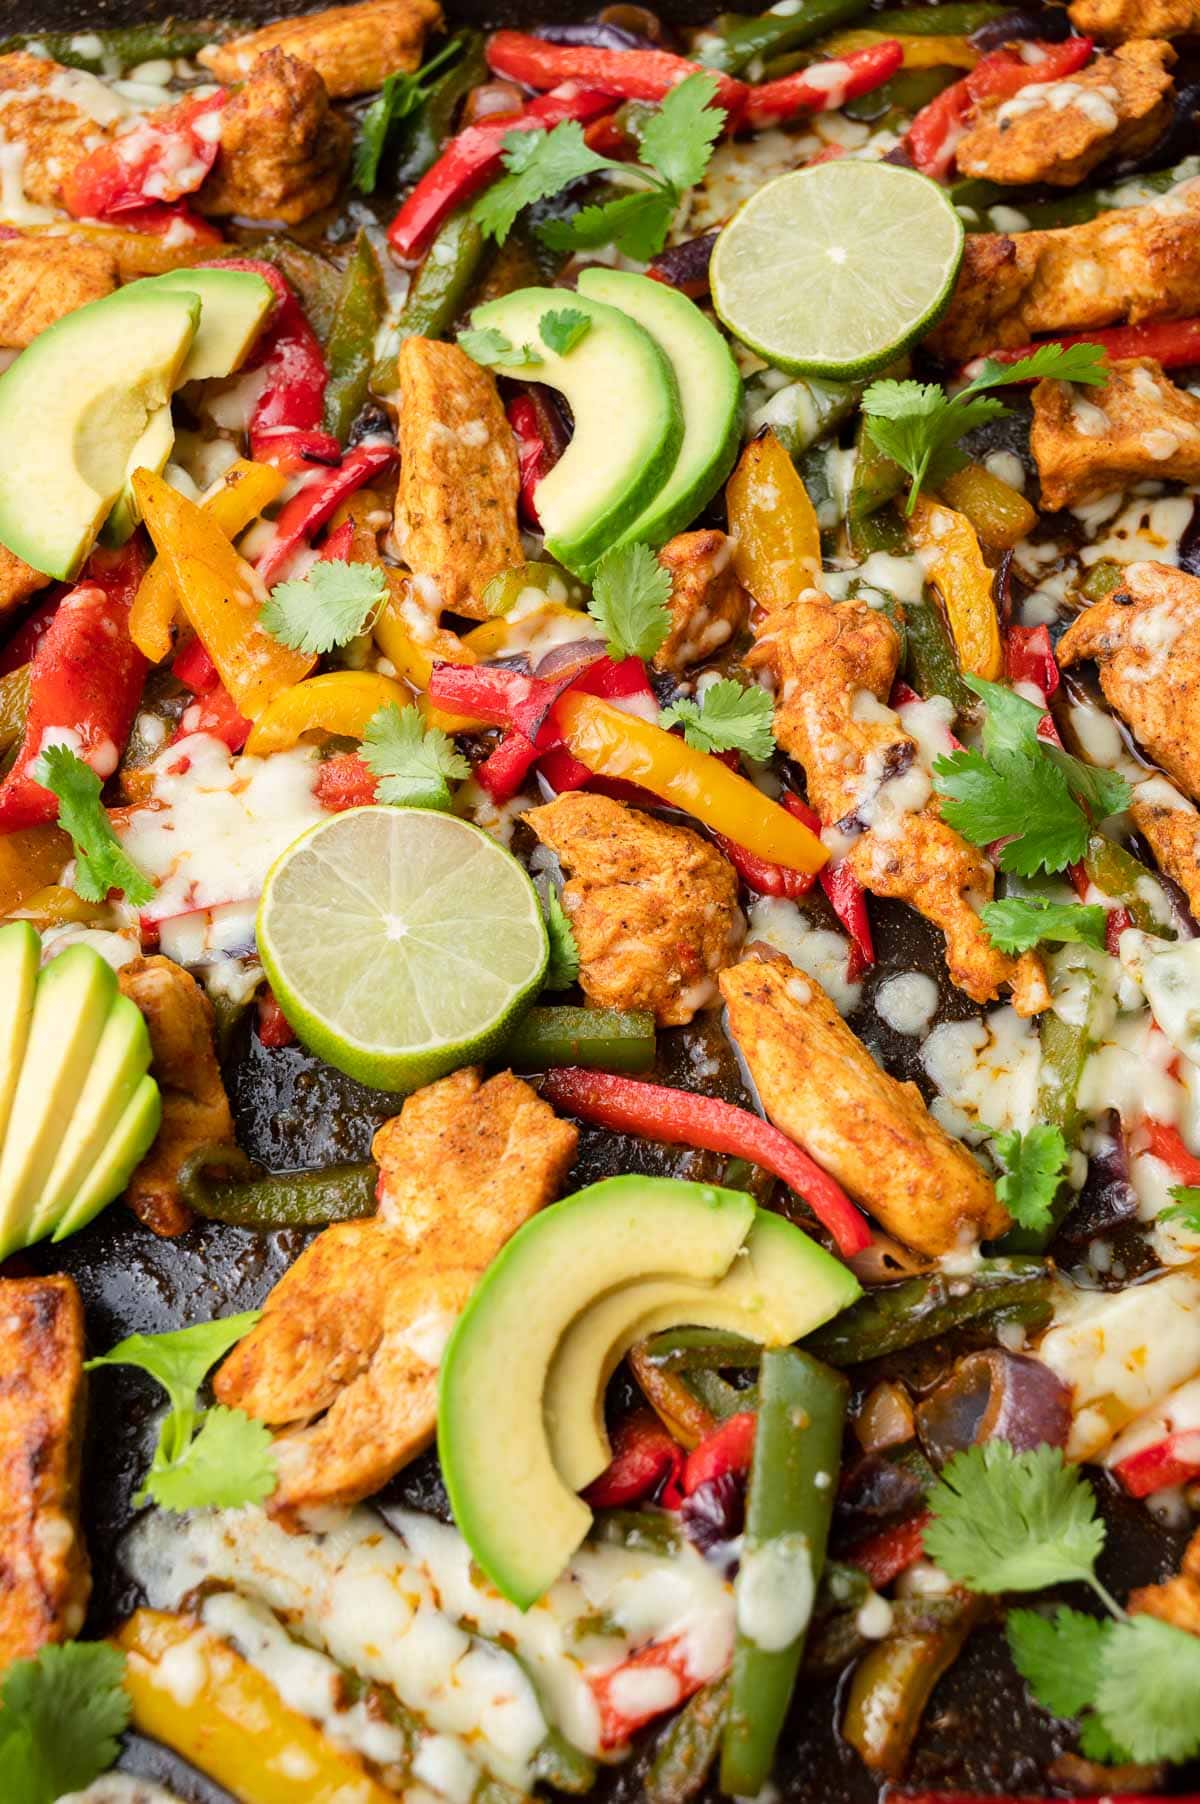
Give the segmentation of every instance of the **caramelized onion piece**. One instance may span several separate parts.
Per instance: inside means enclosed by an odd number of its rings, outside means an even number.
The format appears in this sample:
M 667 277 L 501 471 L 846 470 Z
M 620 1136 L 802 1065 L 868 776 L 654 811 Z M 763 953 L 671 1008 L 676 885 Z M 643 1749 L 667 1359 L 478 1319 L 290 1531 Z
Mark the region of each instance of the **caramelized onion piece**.
M 1069 1388 L 1041 1361 L 996 1348 L 966 1356 L 916 1410 L 917 1431 L 928 1456 L 939 1467 L 963 1449 L 994 1439 L 1006 1440 L 1017 1450 L 1030 1450 L 1042 1444 L 1062 1447 L 1067 1441 L 1071 1416 Z

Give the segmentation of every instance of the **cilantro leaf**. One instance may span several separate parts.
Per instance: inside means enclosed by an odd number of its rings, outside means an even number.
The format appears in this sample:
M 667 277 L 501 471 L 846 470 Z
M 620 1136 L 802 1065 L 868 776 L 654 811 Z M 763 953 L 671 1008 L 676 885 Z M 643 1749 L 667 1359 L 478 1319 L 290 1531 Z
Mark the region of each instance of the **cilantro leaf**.
M 1052 342 L 1038 347 L 1028 356 L 1007 365 L 987 358 L 979 371 L 962 392 L 968 395 L 980 389 L 1044 379 L 1054 379 L 1090 386 L 1102 386 L 1109 380 L 1106 355 L 1102 345 L 1086 342 L 1068 346 Z
M 640 130 L 641 161 L 651 167 L 680 194 L 700 181 L 708 165 L 714 144 L 725 126 L 725 110 L 712 105 L 719 87 L 715 76 L 696 72 L 671 89 Z
M 980 1593 L 1033 1590 L 1076 1579 L 1097 1585 L 1093 1568 L 1106 1538 L 1090 1488 L 1078 1470 L 1066 1464 L 1060 1448 L 1044 1446 L 1017 1454 L 1006 1441 L 993 1440 L 954 1456 L 927 1495 L 933 1518 L 924 1533 L 925 1552 L 957 1582 Z
M 362 633 L 385 594 L 384 572 L 375 565 L 330 559 L 317 561 L 305 577 L 277 583 L 259 613 L 260 626 L 280 643 L 301 652 L 317 655 L 346 644 Z
M 227 1508 L 262 1502 L 276 1486 L 276 1472 L 271 1433 L 265 1424 L 236 1409 L 215 1405 L 203 1412 L 198 1433 L 188 1442 L 177 1459 L 160 1464 L 157 1458 L 146 1479 L 145 1492 L 164 1508 L 179 1512 L 199 1508 Z
M 427 727 L 415 706 L 401 708 L 392 702 L 379 709 L 367 725 L 361 749 L 362 758 L 378 779 L 377 798 L 385 803 L 437 809 L 448 809 L 451 800 L 448 778 L 465 778 L 471 773 L 467 760 L 458 752 L 449 736 L 440 729 Z
M 169 1459 L 179 1455 L 193 1429 L 197 1394 L 209 1370 L 256 1325 L 262 1313 L 258 1309 L 154 1335 L 136 1333 L 122 1340 L 106 1354 L 86 1361 L 85 1371 L 111 1366 L 132 1366 L 145 1372 L 167 1391 L 171 1412 L 160 1433 L 160 1451 L 165 1449 Z
M 649 659 L 659 649 L 670 629 L 669 601 L 672 591 L 672 578 L 647 545 L 635 542 L 616 547 L 605 553 L 595 570 L 588 612 L 607 634 L 607 652 L 616 661 L 631 655 Z
M 1041 897 L 1009 897 L 983 905 L 979 912 L 991 943 L 1007 954 L 1020 954 L 1045 941 L 1088 944 L 1104 951 L 1107 914 L 1103 906 L 1090 904 L 1058 904 Z
M 1200 1638 L 1153 1616 L 1141 1615 L 1111 1625 L 1104 1647 L 1104 1660 L 1095 1699 L 1101 1726 L 1136 1762 L 1185 1761 L 1200 1752 Z
M 547 221 L 538 228 L 539 237 L 550 249 L 564 253 L 612 244 L 633 260 L 647 261 L 662 249 L 678 203 L 676 197 L 655 188 L 625 194 L 611 201 L 589 205 L 570 218 Z
M 1027 754 L 999 754 L 989 759 L 977 752 L 964 750 L 939 757 L 933 765 L 935 791 L 944 798 L 943 819 L 974 844 L 985 846 L 1002 839 L 1008 841 L 997 854 L 1000 868 L 1026 876 L 1060 870 L 1084 856 L 1090 825 L 1071 797 L 1065 778 L 1047 762 Z
M 1024 1133 L 1013 1131 L 993 1135 L 992 1148 L 1004 1169 L 996 1185 L 997 1196 L 1014 1220 L 1025 1229 L 1039 1231 L 1050 1224 L 1052 1205 L 1070 1158 L 1069 1150 L 1061 1130 L 1052 1124 L 1036 1123 Z
M 1016 1666 L 1039 1703 L 1057 1717 L 1076 1718 L 1095 1704 L 1105 1643 L 1114 1626 L 1109 1622 L 1060 1605 L 1053 1617 L 1031 1610 L 1011 1610 L 1006 1625 L 1008 1644 Z
M 660 724 L 667 726 L 677 722 L 683 726 L 685 741 L 701 751 L 739 751 L 760 762 L 770 758 L 775 748 L 772 726 L 773 708 L 769 694 L 757 687 L 744 687 L 733 679 L 722 678 L 705 688 L 699 699 L 679 698 L 660 713 Z
M 34 778 L 58 798 L 58 825 L 71 837 L 76 857 L 74 889 L 83 900 L 103 902 L 111 890 L 120 891 L 134 908 L 151 901 L 156 886 L 128 858 L 114 832 L 101 800 L 102 779 L 66 745 L 49 745 L 43 750 L 32 771 Z
M 485 235 L 503 244 L 520 212 L 533 203 L 554 196 L 576 179 L 613 167 L 609 160 L 588 148 L 581 125 L 576 121 L 565 121 L 544 132 L 510 131 L 503 140 L 502 159 L 506 173 L 479 196 L 472 207 L 472 216 Z
M 1043 741 L 1045 755 L 1063 772 L 1073 797 L 1097 821 L 1122 812 L 1129 804 L 1131 793 L 1127 780 L 1118 773 L 1098 767 L 1089 766 L 1060 747 Z
M 580 957 L 573 929 L 563 906 L 558 890 L 550 887 L 546 900 L 546 922 L 550 945 L 550 957 L 543 983 L 544 987 L 551 990 L 566 989 L 578 979 L 580 965 Z
M 131 1705 L 123 1684 L 125 1656 L 109 1642 L 49 1644 L 34 1657 L 11 1664 L 0 1686 L 0 1773 L 4 1774 L 6 1804 L 54 1804 L 58 1797 L 84 1789 L 117 1760 L 118 1738 L 130 1721 Z
M 539 353 L 530 346 L 515 347 L 507 337 L 496 328 L 476 328 L 462 330 L 457 337 L 458 346 L 479 365 L 486 367 L 504 365 L 515 367 L 526 367 L 538 365 L 543 361 Z
M 539 333 L 545 346 L 558 354 L 565 355 L 579 343 L 591 328 L 591 317 L 577 308 L 564 308 L 549 311 L 539 320 Z
M 420 110 L 428 97 L 429 79 L 462 53 L 467 41 L 466 34 L 460 33 L 454 37 L 416 73 L 396 72 L 386 78 L 380 91 L 363 113 L 354 154 L 352 177 L 354 185 L 364 194 L 373 193 L 377 181 L 379 165 L 392 127 Z
M 1170 1188 L 1170 1195 L 1174 1199 L 1171 1205 L 1159 1212 L 1157 1220 L 1178 1220 L 1188 1230 L 1200 1233 L 1200 1187 L 1177 1185 Z

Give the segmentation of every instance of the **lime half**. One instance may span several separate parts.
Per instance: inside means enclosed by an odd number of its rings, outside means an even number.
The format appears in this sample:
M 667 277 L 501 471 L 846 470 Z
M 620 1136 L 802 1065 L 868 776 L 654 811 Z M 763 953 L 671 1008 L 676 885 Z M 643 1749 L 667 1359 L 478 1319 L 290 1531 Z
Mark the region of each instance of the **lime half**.
M 289 1023 L 309 1049 L 362 1083 L 407 1092 L 491 1051 L 539 983 L 547 965 L 548 941 L 537 893 L 522 867 L 493 839 L 468 821 L 430 810 L 375 805 L 338 814 L 310 829 L 281 855 L 269 874 L 257 917 L 258 946 L 266 974 Z
M 963 226 L 945 192 L 924 176 L 893 164 L 843 159 L 786 174 L 767 184 L 747 201 L 719 235 L 711 263 L 711 284 L 715 310 L 732 333 L 769 362 L 787 372 L 853 379 L 885 367 L 932 326 L 948 302 L 962 257 Z

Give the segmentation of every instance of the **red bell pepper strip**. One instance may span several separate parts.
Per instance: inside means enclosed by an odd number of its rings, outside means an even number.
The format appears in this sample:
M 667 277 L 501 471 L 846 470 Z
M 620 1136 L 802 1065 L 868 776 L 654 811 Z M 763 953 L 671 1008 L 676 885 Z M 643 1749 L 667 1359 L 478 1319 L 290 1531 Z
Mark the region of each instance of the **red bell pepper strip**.
M 843 860 L 823 867 L 819 874 L 821 886 L 837 918 L 851 939 L 852 945 L 847 968 L 848 979 L 855 982 L 876 960 L 866 898 L 866 891 Z M 816 811 L 794 794 L 785 794 L 781 799 L 784 807 L 817 834 L 822 830 Z
M 845 1257 L 863 1251 L 872 1238 L 866 1220 L 839 1185 L 805 1151 L 767 1121 L 749 1111 L 715 1098 L 621 1076 L 562 1066 L 546 1074 L 542 1094 L 557 1108 L 594 1123 L 668 1144 L 689 1146 L 740 1157 L 765 1168 L 803 1197 Z
M 622 1508 L 656 1495 L 665 1487 L 676 1496 L 685 1461 L 683 1452 L 656 1416 L 650 1410 L 639 1410 L 621 1421 L 612 1436 L 612 1458 L 608 1467 L 582 1494 L 592 1508 Z
M 626 100 L 659 101 L 691 73 L 712 74 L 717 83 L 715 102 L 736 123 L 749 90 L 746 83 L 664 50 L 615 50 L 583 45 L 559 45 L 519 32 L 501 29 L 490 38 L 486 51 L 488 63 L 495 73 L 541 92 L 572 81 Z
M 314 794 L 319 804 L 330 812 L 339 812 L 352 808 L 369 805 L 376 800 L 376 778 L 358 753 L 341 753 L 320 762 L 314 786 Z
M 931 1518 L 927 1512 L 880 1532 L 860 1543 L 845 1556 L 848 1563 L 864 1573 L 875 1590 L 881 1590 L 903 1572 L 923 1557 L 923 1530 Z
M 248 271 L 268 282 L 277 297 L 277 305 L 245 367 L 266 372 L 263 388 L 249 420 L 250 455 L 255 461 L 270 463 L 285 471 L 299 470 L 310 462 L 338 464 L 342 450 L 336 438 L 320 429 L 329 374 L 324 354 L 293 290 L 274 265 L 254 258 L 223 260 L 210 267 Z
M 1143 1149 L 1166 1165 L 1180 1184 L 1188 1186 L 1200 1186 L 1200 1160 L 1188 1151 L 1177 1128 L 1172 1124 L 1146 1118 L 1139 1124 L 1137 1135 L 1147 1143 Z
M 1135 924 L 1131 913 L 1126 907 L 1118 905 L 1107 910 L 1105 929 L 1105 948 L 1112 957 L 1119 957 L 1119 943 L 1121 934 Z M 1084 863 L 1078 862 L 1068 868 L 1069 878 L 1080 900 L 1086 903 L 1091 882 Z
M 55 584 L 50 592 L 37 601 L 0 653 L 0 676 L 6 675 L 30 662 L 37 646 L 49 627 L 67 589 L 65 585 Z
M 507 802 L 520 790 L 529 771 L 540 756 L 539 749 L 528 736 L 514 728 L 509 731 L 489 756 L 475 767 L 473 775 L 497 805 Z
M 447 711 L 479 719 L 498 726 L 516 728 L 530 740 L 535 742 L 555 702 L 566 685 L 544 681 L 515 670 L 485 665 L 465 666 L 435 661 L 428 688 L 429 699 Z
M 1006 100 L 1029 85 L 1059 81 L 1084 68 L 1091 59 L 1094 47 L 1092 37 L 1070 37 L 1058 44 L 1038 40 L 1024 46 L 1027 52 L 1039 52 L 1038 61 L 1028 61 L 1026 57 L 1004 49 L 997 50 L 984 57 L 965 78 L 965 84 L 972 100 L 977 104 L 986 99 Z
M 1048 629 L 1044 624 L 1031 628 L 1013 624 L 1008 629 L 1005 641 L 1006 674 L 1011 683 L 1023 682 L 1030 684 L 1039 691 L 1045 704 L 1056 693 L 1060 684 L 1060 675 Z
M 902 142 L 916 169 L 933 180 L 945 179 L 953 163 L 956 148 L 972 104 L 965 80 L 959 80 L 946 88 L 916 114 Z
M 278 580 L 293 555 L 311 540 L 346 498 L 368 482 L 376 474 L 390 467 L 397 457 L 396 447 L 388 442 L 361 443 L 346 454 L 337 468 L 313 474 L 302 488 L 284 505 L 274 523 L 274 536 L 255 567 L 267 586 Z
M 30 699 L 23 739 L 12 768 L 0 783 L 0 833 L 56 820 L 58 798 L 34 779 L 32 772 L 47 742 L 66 743 L 104 780 L 116 770 L 141 700 L 147 661 L 128 636 L 129 608 L 148 564 L 140 535 L 116 553 L 93 552 L 82 580 L 63 597 L 30 659 Z
M 1066 346 L 1082 343 L 1093 344 L 1102 349 L 1110 360 L 1142 357 L 1153 359 L 1165 369 L 1187 366 L 1200 361 L 1200 317 L 1153 320 L 1143 324 L 1107 327 L 1072 333 L 1055 334 L 1015 348 L 995 350 L 987 354 L 990 359 L 1003 364 L 1010 364 L 1024 359 L 1046 343 L 1057 343 Z M 976 374 L 984 359 L 973 359 L 960 373 L 968 377 Z
M 898 40 L 888 39 L 828 62 L 816 64 L 779 79 L 750 88 L 739 123 L 756 129 L 776 124 L 799 113 L 818 113 L 839 108 L 844 102 L 875 90 L 896 73 L 903 63 L 903 47 Z
M 408 196 L 388 230 L 388 242 L 399 257 L 408 261 L 420 256 L 447 215 L 472 196 L 500 169 L 504 139 L 508 133 L 549 129 L 566 120 L 585 122 L 613 109 L 610 94 L 569 84 L 561 92 L 546 94 L 516 114 L 506 115 L 469 127 L 455 136 Z
M 746 1473 L 749 1469 L 754 1447 L 758 1415 L 753 1411 L 743 1411 L 727 1418 L 688 1455 L 683 1469 L 682 1488 L 684 1496 L 691 1496 L 700 1485 L 731 1473 Z
M 536 530 L 541 529 L 533 497 L 537 486 L 547 472 L 547 449 L 538 429 L 536 409 L 528 395 L 518 395 L 509 402 L 506 413 L 516 441 L 519 471 L 521 508 L 529 524 Z
M 188 641 L 172 662 L 172 674 L 193 692 L 196 699 L 184 712 L 170 742 L 174 744 L 194 734 L 203 734 L 222 740 L 233 753 L 242 750 L 251 729 L 251 722 L 243 716 L 220 680 L 215 666 L 199 638 Z
M 160 203 L 170 203 L 198 190 L 215 162 L 220 143 L 220 113 L 229 96 L 223 89 L 202 98 L 189 97 L 145 116 L 128 131 L 100 145 L 67 170 L 62 182 L 63 201 L 68 211 L 77 218 L 100 218 Z
M 1042 43 L 1037 46 L 1043 53 L 1041 61 L 1031 64 L 1003 49 L 984 57 L 970 74 L 947 88 L 916 115 L 903 142 L 917 170 L 938 180 L 947 174 L 954 159 L 954 152 L 970 113 L 984 96 L 1009 97 L 1028 85 L 1057 80 L 1083 66 L 1090 58 L 1093 46 L 1091 39 L 1072 38 L 1059 45 Z
M 602 657 L 589 666 L 569 685 L 570 689 L 596 695 L 619 704 L 641 697 L 657 715 L 657 702 L 640 658 L 632 657 L 617 661 Z M 539 764 L 539 772 L 558 794 L 590 785 L 607 794 L 611 787 L 596 779 L 591 771 L 560 744 L 556 735 L 551 738 L 552 726 L 541 734 L 539 744 L 544 747 Z M 630 794 L 620 799 L 637 800 L 651 806 L 657 805 L 657 798 Z
M 656 1717 L 676 1708 L 702 1686 L 706 1679 L 691 1672 L 686 1637 L 678 1636 L 667 1641 L 652 1643 L 639 1649 L 618 1665 L 598 1674 L 587 1674 L 586 1679 L 598 1705 L 601 1749 L 610 1751 L 624 1746 L 639 1729 Z M 647 1671 L 668 1672 L 676 1679 L 677 1689 L 674 1697 L 664 1697 L 658 1686 L 643 1688 L 622 1684 L 625 1675 Z M 640 1692 L 649 1701 L 631 1710 L 627 1700 Z
M 722 835 L 714 834 L 715 841 L 743 881 L 759 894 L 796 900 L 811 890 L 817 879 L 814 873 L 803 873 L 772 863 L 753 854 Z
M 272 991 L 268 987 L 257 997 L 257 1029 L 260 1042 L 270 1048 L 278 1048 L 294 1043 L 296 1036 Z
M 209 221 L 193 211 L 184 201 L 170 204 L 155 204 L 120 211 L 119 224 L 121 229 L 150 236 L 166 236 L 169 232 L 175 234 L 175 241 L 180 242 L 185 237 L 195 243 L 221 244 L 222 233 Z
M 175 656 L 172 665 L 172 675 L 195 694 L 206 694 L 216 687 L 219 679 L 216 667 L 199 637 L 194 635 Z
M 1175 1431 L 1158 1442 L 1138 1450 L 1116 1464 L 1111 1470 L 1129 1495 L 1139 1498 L 1188 1482 L 1200 1474 L 1200 1428 Z

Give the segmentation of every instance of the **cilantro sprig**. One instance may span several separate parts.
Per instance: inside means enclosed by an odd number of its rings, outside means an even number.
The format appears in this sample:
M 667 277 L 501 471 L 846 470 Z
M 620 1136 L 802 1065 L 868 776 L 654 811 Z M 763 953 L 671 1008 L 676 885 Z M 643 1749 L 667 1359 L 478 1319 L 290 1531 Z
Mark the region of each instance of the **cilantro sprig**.
M 402 708 L 392 702 L 379 709 L 367 724 L 361 750 L 362 758 L 377 779 L 377 799 L 383 803 L 446 810 L 452 801 L 448 780 L 466 778 L 471 768 L 444 730 L 427 727 L 415 706 Z
M 311 655 L 322 655 L 344 645 L 361 634 L 386 594 L 385 573 L 375 565 L 330 559 L 316 562 L 305 577 L 277 583 L 260 611 L 259 624 L 281 644 Z
M 670 90 L 640 132 L 641 160 L 634 164 L 612 160 L 590 149 L 579 122 L 565 121 L 546 133 L 510 132 L 503 141 L 504 175 L 474 202 L 473 216 L 485 234 L 503 243 L 523 208 L 555 195 L 580 178 L 607 172 L 627 183 L 631 176 L 646 184 L 605 203 L 585 207 L 571 219 L 547 221 L 538 232 L 549 248 L 564 253 L 613 243 L 630 257 L 644 262 L 662 249 L 671 220 L 686 190 L 701 179 L 725 121 L 724 110 L 711 104 L 719 88 L 714 76 L 697 72 Z
M 549 311 L 542 315 L 539 324 L 539 334 L 544 344 L 557 354 L 565 355 L 577 345 L 591 329 L 592 320 L 590 315 L 577 308 L 563 308 Z
M 1007 366 L 988 358 L 974 378 L 952 397 L 936 384 L 887 379 L 870 384 L 862 400 L 865 428 L 877 447 L 901 467 L 911 479 L 906 512 L 911 513 L 923 485 L 937 483 L 964 465 L 967 457 L 958 448 L 959 442 L 971 429 L 1003 416 L 1010 411 L 1002 402 L 982 391 L 1022 382 L 1047 378 L 1100 387 L 1108 380 L 1104 350 L 1098 345 L 1085 343 L 1067 347 L 1052 342 Z
M 1009 897 L 983 905 L 979 913 L 993 946 L 1008 954 L 1020 954 L 1045 941 L 1060 943 L 1083 943 L 1104 951 L 1107 913 L 1100 904 L 1061 904 L 1039 897 Z
M 1044 1446 L 1018 1453 L 999 1439 L 955 1455 L 927 1496 L 932 1518 L 923 1534 L 925 1552 L 955 1581 L 981 1593 L 1032 1591 L 1063 1583 L 1082 1582 L 1091 1587 L 1107 1612 L 1108 1620 L 1063 1607 L 1050 1617 L 1033 1610 L 1011 1610 L 1006 1628 L 1013 1660 L 1040 1703 L 1055 1715 L 1080 1719 L 1082 1751 L 1097 1761 L 1182 1762 L 1200 1753 L 1200 1638 L 1151 1616 L 1129 1617 L 1099 1580 L 1095 1568 L 1106 1538 L 1091 1489 L 1079 1468 L 1067 1464 L 1060 1449 Z
M 682 697 L 671 703 L 660 715 L 660 725 L 667 726 L 678 723 L 683 727 L 685 741 L 697 750 L 718 752 L 735 750 L 761 762 L 770 758 L 775 748 L 772 726 L 773 708 L 769 694 L 757 687 L 744 687 L 733 679 L 721 678 L 705 688 L 698 699 Z
M 108 1353 L 88 1361 L 85 1370 L 109 1366 L 134 1366 L 155 1379 L 167 1392 L 170 1407 L 161 1425 L 154 1457 L 141 1494 L 152 1498 L 165 1509 L 178 1512 L 203 1507 L 231 1508 L 262 1501 L 275 1487 L 277 1474 L 270 1433 L 265 1425 L 242 1412 L 219 1405 L 204 1408 L 199 1405 L 199 1391 L 211 1367 L 255 1326 L 262 1312 L 255 1310 L 156 1335 L 131 1334 Z
M 514 367 L 535 367 L 544 361 L 535 348 L 527 344 L 517 347 L 497 328 L 466 328 L 458 334 L 457 341 L 460 348 L 474 361 L 484 367 L 503 365 Z
M 139 907 L 150 901 L 155 892 L 154 884 L 128 859 L 111 825 L 101 801 L 102 782 L 99 776 L 66 745 L 48 745 L 42 752 L 31 774 L 59 800 L 58 825 L 71 836 L 75 853 L 74 891 L 86 901 L 103 902 L 112 890 L 120 891 L 131 906 Z
M 1083 856 L 1094 820 L 1122 811 L 1128 804 L 1129 786 L 1119 774 L 1091 767 L 1037 735 L 1043 711 L 1002 685 L 967 675 L 963 680 L 987 705 L 980 750 L 961 749 L 938 758 L 933 764 L 934 788 L 943 799 L 942 814 L 948 824 L 977 846 L 1004 840 L 997 859 L 1001 869 L 1026 876 L 1060 871 Z
M 444 73 L 448 65 L 460 56 L 467 44 L 467 34 L 461 33 L 450 39 L 431 60 L 415 72 L 395 72 L 386 78 L 379 93 L 363 113 L 354 154 L 352 173 L 353 183 L 361 193 L 369 194 L 374 191 L 385 146 L 393 127 L 420 111 L 429 97 L 431 77 Z
M 550 948 L 550 954 L 543 985 L 548 990 L 559 990 L 567 988 L 579 979 L 580 955 L 572 926 L 564 908 L 558 890 L 552 887 L 547 891 L 545 912 Z
M 1051 1124 L 1036 1123 L 1024 1133 L 1014 1131 L 992 1134 L 991 1147 L 1003 1169 L 996 1185 L 997 1196 L 1017 1224 L 1030 1231 L 1039 1232 L 1051 1225 L 1052 1206 L 1070 1159 L 1070 1152 L 1061 1129 Z
M 84 1790 L 117 1759 L 118 1739 L 130 1721 L 131 1702 L 123 1683 L 125 1656 L 107 1641 L 89 1643 L 77 1642 L 43 1647 L 36 1656 L 10 1665 L 0 1685 L 0 1770 L 6 1804 L 53 1804 L 62 1796 Z
M 670 630 L 669 602 L 673 586 L 670 574 L 645 543 L 633 542 L 606 551 L 594 572 L 588 612 L 606 634 L 608 655 L 616 661 L 633 655 L 648 660 L 660 648 Z
M 1170 1188 L 1172 1203 L 1166 1208 L 1160 1211 L 1157 1219 L 1178 1221 L 1184 1228 L 1192 1232 L 1200 1233 L 1200 1187 L 1177 1185 Z

